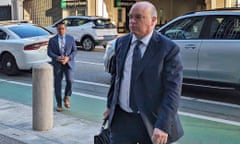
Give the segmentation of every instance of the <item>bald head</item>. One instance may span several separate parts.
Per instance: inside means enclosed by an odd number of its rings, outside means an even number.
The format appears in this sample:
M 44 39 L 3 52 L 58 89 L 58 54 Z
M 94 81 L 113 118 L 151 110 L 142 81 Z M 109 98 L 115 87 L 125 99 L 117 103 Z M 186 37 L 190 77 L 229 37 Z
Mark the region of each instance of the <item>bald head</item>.
M 138 2 L 133 5 L 129 13 L 129 28 L 134 35 L 139 39 L 140 39 L 151 33 L 154 29 L 157 22 L 157 12 L 155 6 L 151 3 L 147 1 L 140 1 L 142 2 Z
M 142 2 L 138 2 L 133 5 L 132 8 L 138 6 L 136 7 L 141 7 L 145 10 L 148 9 L 150 11 L 151 15 L 152 16 L 158 17 L 157 16 L 157 11 L 155 6 L 151 3 L 147 1 L 140 1 Z

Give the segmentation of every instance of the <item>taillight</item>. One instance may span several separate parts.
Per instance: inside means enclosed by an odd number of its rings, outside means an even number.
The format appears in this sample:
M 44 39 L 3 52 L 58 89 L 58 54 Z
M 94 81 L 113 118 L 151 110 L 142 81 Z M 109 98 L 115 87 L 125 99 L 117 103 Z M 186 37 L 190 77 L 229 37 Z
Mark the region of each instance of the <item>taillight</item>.
M 25 46 L 24 49 L 25 50 L 36 50 L 43 46 L 49 45 L 48 44 L 48 42 L 40 42 L 42 43 L 37 43 Z

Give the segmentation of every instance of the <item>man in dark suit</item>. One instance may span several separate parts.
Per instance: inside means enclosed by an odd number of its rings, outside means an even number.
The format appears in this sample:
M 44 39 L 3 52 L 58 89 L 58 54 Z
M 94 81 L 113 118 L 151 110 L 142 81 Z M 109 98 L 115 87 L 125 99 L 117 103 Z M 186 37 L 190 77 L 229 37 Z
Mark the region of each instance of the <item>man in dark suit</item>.
M 170 40 L 154 30 L 157 20 L 157 14 L 156 9 L 150 2 L 145 1 L 135 3 L 132 7 L 129 14 L 129 27 L 132 33 L 117 39 L 115 49 L 115 57 L 113 61 L 113 65 L 115 68 L 113 72 L 111 86 L 108 95 L 107 108 L 104 114 L 104 118 L 108 118 L 109 122 L 111 144 L 152 144 L 150 143 L 161 144 L 171 143 L 179 139 L 183 134 L 183 130 L 177 113 L 180 99 L 182 82 L 182 65 L 178 46 Z
M 69 96 L 71 96 L 72 92 L 73 73 L 74 67 L 75 61 L 74 63 L 74 58 L 77 52 L 77 50 L 74 39 L 72 36 L 65 34 L 66 30 L 66 27 L 64 23 L 58 23 L 57 28 L 58 34 L 49 40 L 48 49 L 48 56 L 51 57 L 54 71 L 54 81 L 55 95 L 57 103 L 57 111 L 60 112 L 62 111 L 62 93 L 61 95 L 62 83 L 63 75 L 65 75 L 66 81 L 65 93 L 64 98 L 64 105 L 66 108 L 70 108 L 70 105 Z

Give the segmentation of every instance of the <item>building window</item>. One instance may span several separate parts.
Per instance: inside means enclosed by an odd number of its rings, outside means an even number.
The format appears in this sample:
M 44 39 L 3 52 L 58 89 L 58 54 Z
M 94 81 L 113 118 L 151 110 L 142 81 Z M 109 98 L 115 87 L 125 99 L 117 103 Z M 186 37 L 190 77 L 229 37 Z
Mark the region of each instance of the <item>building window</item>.
M 122 22 L 122 9 L 118 9 L 118 22 Z

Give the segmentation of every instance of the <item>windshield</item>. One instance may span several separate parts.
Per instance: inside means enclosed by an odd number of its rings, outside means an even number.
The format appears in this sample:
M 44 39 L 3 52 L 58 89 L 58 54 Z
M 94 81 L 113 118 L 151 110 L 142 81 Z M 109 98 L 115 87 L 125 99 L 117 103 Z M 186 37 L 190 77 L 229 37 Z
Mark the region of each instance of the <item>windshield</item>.
M 15 26 L 9 27 L 10 30 L 16 34 L 21 38 L 26 38 L 39 36 L 50 35 L 50 33 L 42 28 L 34 25 L 17 25 L 19 26 Z

